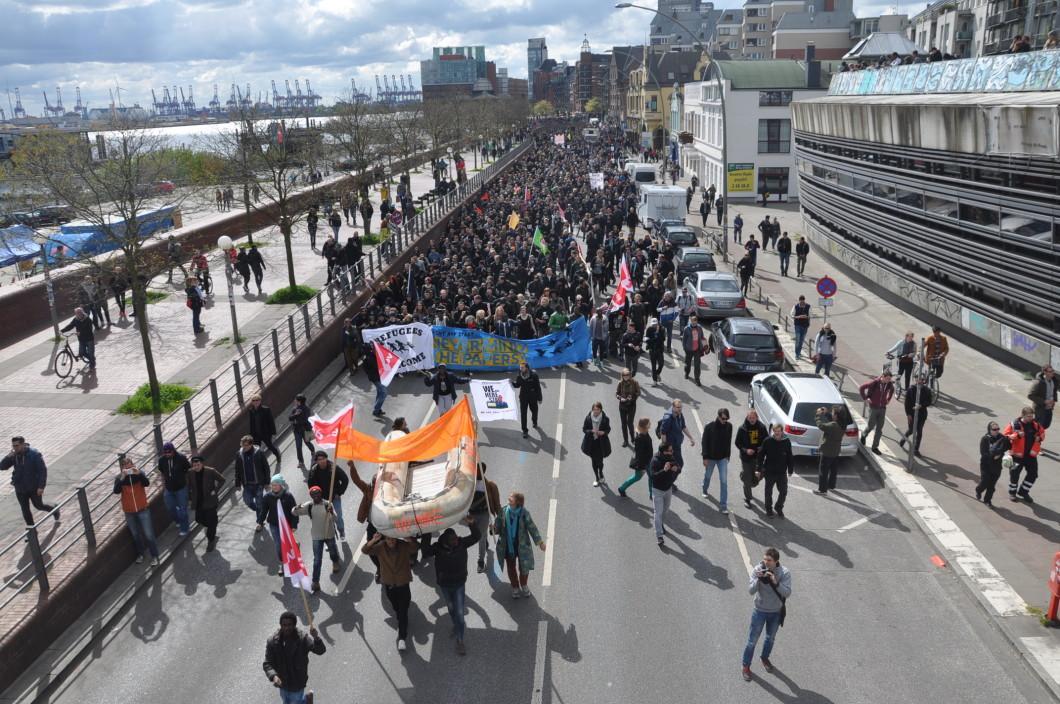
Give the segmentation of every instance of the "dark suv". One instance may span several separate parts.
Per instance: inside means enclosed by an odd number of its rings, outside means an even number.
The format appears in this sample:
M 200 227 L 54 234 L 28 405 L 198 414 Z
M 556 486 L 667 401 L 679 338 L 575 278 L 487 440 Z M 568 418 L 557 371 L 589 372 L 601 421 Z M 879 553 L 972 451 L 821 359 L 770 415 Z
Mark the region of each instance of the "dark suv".
M 783 371 L 785 362 L 783 350 L 776 336 L 773 326 L 766 320 L 754 318 L 727 318 L 712 324 L 711 331 L 713 346 L 718 356 L 718 374 L 737 373 L 755 374 L 764 372 Z

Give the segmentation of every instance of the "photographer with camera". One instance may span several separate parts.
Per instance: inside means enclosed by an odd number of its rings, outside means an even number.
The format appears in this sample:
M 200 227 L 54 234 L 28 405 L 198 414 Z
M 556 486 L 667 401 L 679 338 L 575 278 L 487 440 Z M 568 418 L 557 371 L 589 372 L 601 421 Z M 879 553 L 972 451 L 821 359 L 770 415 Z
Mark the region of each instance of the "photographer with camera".
M 664 519 L 669 509 L 673 491 L 673 486 L 682 469 L 681 465 L 674 458 L 673 445 L 665 440 L 659 443 L 657 454 L 652 458 L 649 469 L 653 492 L 652 497 L 654 513 L 654 527 L 658 545 L 663 547 L 665 534 Z
M 792 592 L 792 578 L 789 570 L 780 565 L 779 550 L 770 546 L 765 551 L 761 562 L 753 568 L 750 575 L 748 592 L 754 597 L 754 606 L 751 619 L 748 641 L 743 653 L 742 664 L 742 676 L 745 681 L 751 681 L 752 675 L 750 666 L 758 640 L 764 627 L 766 634 L 761 653 L 761 661 L 767 672 L 773 672 L 774 668 L 769 658 L 772 650 L 777 630 L 783 625 L 786 615 L 786 600 Z
M 815 424 L 821 432 L 819 451 L 820 456 L 818 488 L 813 493 L 820 495 L 826 494 L 829 489 L 836 490 L 837 474 L 842 442 L 845 434 L 845 424 L 840 422 L 845 410 L 843 406 L 836 405 L 829 408 L 821 407 L 816 410 L 815 419 Z

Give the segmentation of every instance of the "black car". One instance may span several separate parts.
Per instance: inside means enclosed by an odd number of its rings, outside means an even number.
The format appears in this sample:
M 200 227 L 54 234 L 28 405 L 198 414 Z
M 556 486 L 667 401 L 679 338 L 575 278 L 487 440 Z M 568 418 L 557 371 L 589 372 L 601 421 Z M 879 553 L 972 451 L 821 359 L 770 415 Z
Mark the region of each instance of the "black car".
M 65 206 L 57 205 L 52 206 L 45 206 L 33 212 L 34 227 L 42 227 L 60 225 L 71 221 L 70 209 Z
M 660 238 L 664 244 L 673 247 L 678 247 L 689 246 L 694 247 L 698 245 L 698 239 L 694 229 L 686 225 L 675 225 L 664 227 L 661 233 Z
M 662 232 L 666 227 L 675 226 L 685 227 L 685 221 L 682 219 L 661 219 L 661 220 L 652 220 L 651 232 L 656 237 L 661 237 Z
M 673 257 L 673 261 L 677 274 L 677 278 L 680 282 L 695 272 L 706 271 L 716 271 L 716 265 L 711 252 L 705 249 L 697 247 L 678 247 Z
M 713 347 L 718 353 L 718 375 L 730 373 L 758 374 L 764 372 L 783 371 L 785 362 L 783 350 L 772 326 L 768 321 L 756 318 L 727 318 L 712 324 L 711 329 Z

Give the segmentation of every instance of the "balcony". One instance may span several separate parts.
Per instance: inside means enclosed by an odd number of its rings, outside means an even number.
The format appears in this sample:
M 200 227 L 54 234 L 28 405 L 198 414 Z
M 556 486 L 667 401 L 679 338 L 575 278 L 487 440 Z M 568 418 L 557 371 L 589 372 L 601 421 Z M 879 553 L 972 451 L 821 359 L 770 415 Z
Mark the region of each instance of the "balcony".
M 1047 16 L 1055 14 L 1058 8 L 1058 2 L 1055 0 L 1050 0 L 1046 2 L 1040 2 L 1035 7 L 1035 17 Z
M 1002 13 L 991 15 L 986 18 L 986 26 L 989 28 L 993 28 L 999 26 L 1004 23 L 1002 19 Z
M 970 29 L 965 31 L 957 31 L 954 35 L 955 41 L 962 42 L 967 41 L 971 41 L 974 33 Z
M 1010 23 L 1018 20 L 1022 20 L 1025 15 L 1026 8 L 1021 7 L 1008 10 L 1004 14 L 1003 23 Z

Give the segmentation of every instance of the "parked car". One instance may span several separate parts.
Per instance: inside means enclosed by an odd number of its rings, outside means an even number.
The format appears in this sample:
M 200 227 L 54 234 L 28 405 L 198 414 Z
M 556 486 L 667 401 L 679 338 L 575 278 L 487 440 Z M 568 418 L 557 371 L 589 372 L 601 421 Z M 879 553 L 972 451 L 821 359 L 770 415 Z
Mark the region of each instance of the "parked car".
M 162 195 L 172 193 L 175 189 L 175 184 L 167 179 L 146 184 L 141 184 L 137 186 L 137 194 L 142 197 L 145 196 Z
M 757 373 L 771 371 L 784 371 L 784 353 L 773 327 L 768 321 L 756 318 L 728 318 L 713 323 L 711 327 L 712 345 L 718 356 L 718 375 L 730 373 Z
M 661 236 L 663 229 L 668 226 L 685 226 L 685 221 L 682 219 L 662 219 L 660 220 L 653 220 L 650 229 L 652 235 L 657 238 Z
M 730 273 L 713 271 L 711 272 L 697 272 L 685 278 L 682 287 L 696 300 L 696 314 L 700 319 L 725 318 L 733 316 L 746 315 L 746 303 L 735 275 Z
M 51 206 L 45 206 L 33 212 L 34 227 L 54 226 L 69 222 L 73 219 L 70 208 L 66 206 L 56 205 Z
M 697 272 L 704 271 L 716 271 L 716 265 L 712 253 L 705 249 L 697 247 L 679 247 L 675 252 L 673 260 L 676 270 L 677 279 L 681 280 Z
M 816 426 L 816 412 L 821 406 L 829 409 L 837 405 L 842 407 L 843 413 L 839 420 L 846 428 L 841 447 L 841 456 L 854 456 L 858 450 L 858 429 L 842 396 L 830 380 L 817 374 L 805 373 L 778 372 L 754 375 L 749 393 L 749 405 L 757 411 L 761 421 L 768 426 L 779 423 L 783 425 L 785 434 L 790 438 L 794 455 L 818 456 L 821 437 L 821 432 Z
M 660 238 L 663 249 L 668 245 L 675 248 L 682 246 L 698 246 L 698 239 L 695 231 L 692 227 L 685 225 L 669 225 L 662 228 Z
M 168 194 L 174 192 L 175 188 L 175 184 L 171 181 L 167 180 L 163 180 L 154 182 L 153 187 L 156 194 Z

